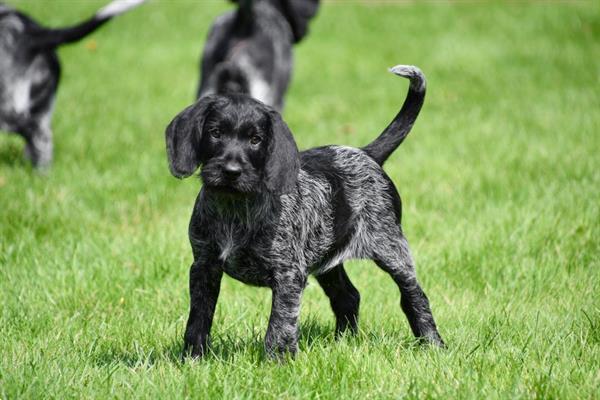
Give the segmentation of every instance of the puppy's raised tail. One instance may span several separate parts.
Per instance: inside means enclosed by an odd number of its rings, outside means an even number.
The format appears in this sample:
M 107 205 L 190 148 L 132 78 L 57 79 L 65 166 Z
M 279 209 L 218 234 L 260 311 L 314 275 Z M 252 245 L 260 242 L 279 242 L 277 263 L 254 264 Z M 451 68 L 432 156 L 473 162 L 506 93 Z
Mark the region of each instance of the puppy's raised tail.
M 32 48 L 40 50 L 54 48 L 63 44 L 76 42 L 97 29 L 112 18 L 142 4 L 146 0 L 114 0 L 99 10 L 90 18 L 76 25 L 70 27 L 53 29 L 51 28 L 38 27 L 32 28 L 29 33 L 30 39 L 29 44 Z
M 404 140 L 410 131 L 423 105 L 426 91 L 426 83 L 425 76 L 418 67 L 406 65 L 398 65 L 388 70 L 394 74 L 410 79 L 410 84 L 407 96 L 399 112 L 394 119 L 380 135 L 372 142 L 362 149 L 381 166 L 393 152 Z

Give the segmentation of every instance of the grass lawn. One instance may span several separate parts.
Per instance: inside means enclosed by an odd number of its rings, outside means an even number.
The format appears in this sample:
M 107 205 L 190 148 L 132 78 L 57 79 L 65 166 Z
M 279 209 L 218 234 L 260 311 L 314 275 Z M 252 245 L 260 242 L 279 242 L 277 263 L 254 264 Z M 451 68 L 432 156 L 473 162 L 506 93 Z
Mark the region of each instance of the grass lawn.
M 369 261 L 348 262 L 348 272 L 362 295 L 360 335 L 333 340 L 334 319 L 327 299 L 312 277 L 303 299 L 300 351 L 296 359 L 280 365 L 266 360 L 261 347 L 270 309 L 270 291 L 224 279 L 213 328 L 214 353 L 202 361 L 179 363 L 183 330 L 188 309 L 188 269 L 193 257 L 187 240 L 187 224 L 200 182 L 196 179 L 176 180 L 168 172 L 163 132 L 170 119 L 193 100 L 198 77 L 198 59 L 208 27 L 215 17 L 230 7 L 225 1 L 157 0 L 115 20 L 88 39 L 60 50 L 64 70 L 54 116 L 55 164 L 47 176 L 36 174 L 22 159 L 23 140 L 16 136 L 0 134 L 0 398 L 279 398 L 600 398 L 600 8 L 596 2 L 532 3 L 402 3 L 340 0 L 325 2 L 307 40 L 296 48 L 296 67 L 284 114 L 301 148 L 334 143 L 361 146 L 375 138 L 396 113 L 405 97 L 407 82 L 386 72 L 386 68 L 399 63 L 419 65 L 429 79 L 426 104 L 410 136 L 384 166 L 403 194 L 403 224 L 414 253 L 422 286 L 428 295 L 440 330 L 449 347 L 446 351 L 415 347 L 393 281 Z M 69 25 L 94 12 L 105 0 L 9 1 L 50 26 Z

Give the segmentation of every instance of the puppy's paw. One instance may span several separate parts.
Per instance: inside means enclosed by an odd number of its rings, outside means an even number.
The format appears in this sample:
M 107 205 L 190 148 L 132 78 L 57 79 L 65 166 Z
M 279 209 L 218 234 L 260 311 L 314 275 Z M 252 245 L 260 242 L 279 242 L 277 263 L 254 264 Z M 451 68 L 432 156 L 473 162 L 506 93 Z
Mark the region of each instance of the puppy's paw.
M 296 354 L 298 349 L 297 340 L 295 337 L 291 337 L 272 335 L 267 335 L 265 342 L 265 350 L 267 355 L 270 359 L 282 362 L 290 358 L 294 358 Z
M 436 347 L 442 349 L 446 349 L 447 347 L 443 340 L 437 331 L 433 331 L 420 336 L 418 339 L 421 344 Z
M 197 360 L 203 358 L 209 351 L 208 346 L 195 345 L 190 343 L 184 343 L 183 350 L 181 356 L 181 361 L 184 362 L 188 360 Z
M 266 350 L 266 354 L 268 359 L 275 362 L 282 363 L 295 359 L 297 350 L 293 350 L 288 348 L 278 348 L 276 349 Z

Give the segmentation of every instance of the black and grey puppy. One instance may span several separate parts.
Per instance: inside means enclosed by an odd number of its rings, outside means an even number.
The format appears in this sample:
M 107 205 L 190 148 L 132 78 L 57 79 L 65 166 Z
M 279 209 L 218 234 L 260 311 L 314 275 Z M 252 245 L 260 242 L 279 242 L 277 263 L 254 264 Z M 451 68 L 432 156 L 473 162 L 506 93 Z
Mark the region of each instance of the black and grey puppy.
M 51 121 L 55 96 L 60 78 L 60 64 L 56 52 L 58 46 L 77 41 L 94 31 L 110 19 L 140 4 L 146 0 L 114 0 L 86 21 L 68 28 L 54 29 L 43 27 L 26 15 L 0 3 L 0 130 L 21 134 L 26 141 L 25 153 L 35 167 L 46 167 L 51 163 L 53 152 Z
M 357 329 L 359 294 L 344 270 L 342 261 L 354 258 L 371 259 L 394 279 L 401 292 L 401 304 L 414 334 L 424 341 L 443 347 L 427 298 L 418 283 L 408 244 L 401 227 L 401 201 L 395 186 L 381 166 L 408 134 L 423 104 L 425 93 L 425 78 L 417 67 L 400 65 L 390 69 L 393 73 L 411 79 L 408 94 L 398 115 L 375 141 L 360 149 L 340 146 L 327 146 L 299 152 L 291 133 L 279 114 L 271 108 L 245 95 L 206 96 L 183 111 L 166 128 L 166 143 L 171 174 L 180 178 L 189 176 L 201 165 L 201 175 L 204 185 L 197 198 L 189 227 L 189 233 L 194 259 L 190 272 L 191 307 L 184 339 L 186 350 L 194 356 L 201 356 L 206 350 L 223 272 L 247 284 L 270 287 L 272 291 L 272 309 L 265 341 L 266 351 L 272 355 L 297 349 L 298 325 L 301 297 L 309 274 L 314 274 L 330 300 L 336 319 L 336 334 Z
M 293 60 L 292 47 L 306 35 L 309 21 L 317 12 L 319 0 L 232 0 L 238 3 L 238 9 L 218 17 L 214 23 L 208 36 L 202 56 L 200 85 L 197 94 L 198 98 L 211 94 L 238 93 L 245 93 L 279 110 L 283 108 L 284 98 L 291 76 Z

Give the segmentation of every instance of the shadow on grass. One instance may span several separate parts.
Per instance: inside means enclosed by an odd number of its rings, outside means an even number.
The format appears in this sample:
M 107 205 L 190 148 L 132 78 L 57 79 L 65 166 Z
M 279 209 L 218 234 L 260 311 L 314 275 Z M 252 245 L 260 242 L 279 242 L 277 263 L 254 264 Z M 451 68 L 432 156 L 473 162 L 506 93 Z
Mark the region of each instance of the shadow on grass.
M 0 165 L 5 165 L 10 167 L 19 168 L 24 168 L 28 166 L 28 162 L 27 162 L 23 153 L 23 145 L 19 145 L 16 141 L 10 140 L 3 140 L 0 143 Z M 4 136 L 6 134 L 2 131 L 0 131 L 0 135 Z
M 309 320 L 300 324 L 299 353 L 310 352 L 317 348 L 336 346 L 338 340 L 346 341 L 352 346 L 359 346 L 365 344 L 377 347 L 393 346 L 408 350 L 415 349 L 419 347 L 416 341 L 402 332 L 361 332 L 357 335 L 346 335 L 341 339 L 335 339 L 333 326 L 323 324 L 315 320 Z M 181 367 L 193 361 L 182 359 L 183 349 L 182 340 L 176 339 L 160 347 L 143 349 L 139 344 L 135 344 L 131 350 L 127 350 L 106 348 L 96 353 L 94 358 L 97 365 L 113 367 L 117 365 L 123 365 L 129 368 L 139 368 L 150 367 L 158 363 L 169 363 Z M 263 331 L 256 330 L 249 336 L 243 337 L 224 334 L 214 336 L 210 352 L 200 361 L 194 362 L 215 363 L 230 363 L 242 358 L 247 362 L 257 363 L 272 362 L 265 354 L 263 340 Z

